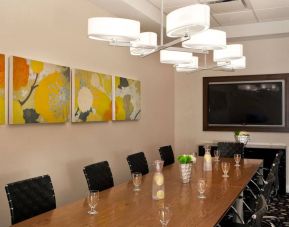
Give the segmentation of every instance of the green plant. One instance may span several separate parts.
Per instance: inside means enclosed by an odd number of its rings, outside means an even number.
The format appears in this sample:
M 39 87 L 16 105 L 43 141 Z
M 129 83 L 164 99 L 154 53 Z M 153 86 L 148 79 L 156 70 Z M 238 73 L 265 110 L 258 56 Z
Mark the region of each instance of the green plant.
M 192 162 L 192 156 L 190 155 L 184 155 L 186 154 L 178 156 L 178 160 L 180 164 L 187 164 Z
M 238 130 L 234 132 L 234 135 L 237 136 L 240 134 L 240 131 Z
M 245 131 L 238 131 L 240 130 L 234 132 L 235 136 L 249 136 L 249 133 Z

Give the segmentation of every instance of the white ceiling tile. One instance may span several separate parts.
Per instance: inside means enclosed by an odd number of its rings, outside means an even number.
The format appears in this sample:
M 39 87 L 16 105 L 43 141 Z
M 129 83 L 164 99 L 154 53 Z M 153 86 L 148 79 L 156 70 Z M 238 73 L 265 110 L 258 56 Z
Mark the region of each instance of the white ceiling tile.
M 166 0 L 168 1 L 164 1 L 164 9 L 165 13 L 168 13 L 178 8 L 179 8 L 193 4 L 195 4 L 199 2 L 198 0 Z M 161 0 L 148 0 L 156 6 L 160 8 L 161 8 Z
M 276 8 L 289 7 L 289 0 L 250 0 L 250 1 L 252 5 L 255 10 L 261 9 Z
M 289 17 L 289 7 L 282 7 L 284 8 L 279 8 L 259 10 L 255 10 L 257 16 L 260 20 L 261 21 L 270 21 L 277 20 L 288 19 Z
M 235 1 L 227 2 L 212 4 L 210 6 L 212 14 L 213 13 L 224 13 L 228 12 L 241 11 L 246 10 L 246 8 L 242 1 L 243 0 L 237 0 Z
M 253 23 L 257 22 L 252 10 L 245 10 L 247 11 L 234 12 L 230 13 L 214 14 L 213 15 L 216 20 L 223 26 L 230 25 L 244 24 Z

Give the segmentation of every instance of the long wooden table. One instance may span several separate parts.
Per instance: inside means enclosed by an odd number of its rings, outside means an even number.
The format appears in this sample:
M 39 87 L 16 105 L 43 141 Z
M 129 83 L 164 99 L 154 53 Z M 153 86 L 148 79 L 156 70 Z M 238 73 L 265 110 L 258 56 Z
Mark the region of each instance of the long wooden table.
M 245 159 L 241 161 L 241 167 L 235 168 L 233 159 L 221 159 L 231 162 L 231 167 L 228 179 L 222 178 L 221 162 L 213 162 L 213 172 L 203 172 L 203 158 L 199 157 L 197 161 L 193 166 L 191 183 L 187 184 L 180 183 L 178 164 L 165 167 L 163 171 L 165 178 L 165 199 L 160 201 L 154 201 L 151 194 L 152 180 L 153 172 L 143 177 L 143 181 L 140 192 L 132 192 L 133 185 L 131 181 L 121 184 L 100 193 L 100 200 L 97 209 L 99 213 L 96 215 L 89 215 L 87 212 L 89 208 L 85 199 L 75 202 L 40 215 L 22 222 L 15 225 L 15 227 L 53 226 L 66 227 L 81 227 L 104 226 L 113 227 L 144 226 L 148 227 L 157 226 L 161 226 L 158 217 L 158 211 L 159 207 L 166 205 L 170 206 L 172 213 L 172 217 L 168 226 L 177 227 L 187 226 L 194 227 L 211 227 L 216 225 L 233 203 L 262 164 L 262 160 Z M 197 193 L 196 182 L 201 177 L 205 177 L 207 181 L 206 199 L 197 199 Z

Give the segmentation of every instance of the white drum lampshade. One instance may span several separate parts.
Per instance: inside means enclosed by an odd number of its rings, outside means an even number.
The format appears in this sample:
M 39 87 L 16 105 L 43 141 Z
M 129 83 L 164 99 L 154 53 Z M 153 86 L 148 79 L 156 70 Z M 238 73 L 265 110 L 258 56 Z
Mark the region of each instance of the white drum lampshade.
M 227 45 L 225 49 L 221 50 L 214 50 L 213 58 L 214 62 L 224 62 L 233 60 L 238 59 L 242 57 L 243 57 L 243 45 L 241 44 L 233 44 L 231 45 Z
M 192 53 L 177 51 L 161 50 L 160 53 L 160 62 L 166 64 L 172 64 L 176 65 L 181 64 L 188 64 L 192 62 L 193 61 L 193 57 Z
M 181 64 L 175 65 L 175 68 L 177 72 L 192 72 L 197 70 L 198 68 L 198 57 L 193 56 L 193 61 L 191 63 L 187 64 Z
M 152 52 L 157 48 L 157 34 L 153 32 L 142 32 L 144 33 L 140 33 L 139 39 L 135 41 L 131 41 L 131 45 L 130 50 L 131 55 L 139 56 L 151 53 Z
M 244 56 L 238 59 L 232 60 L 226 63 L 227 62 L 217 62 L 217 65 L 221 67 L 221 68 L 228 69 L 233 69 L 231 70 L 238 69 L 245 69 L 246 67 L 246 57 Z
M 194 4 L 189 6 L 188 6 L 177 9 L 168 14 L 166 18 L 166 32 L 168 37 L 183 37 L 185 34 L 190 35 L 194 34 L 201 31 L 207 30 L 210 26 L 210 8 L 208 5 L 202 4 Z
M 140 34 L 140 22 L 138 21 L 120 18 L 106 17 L 94 17 L 88 19 L 88 37 L 92 39 L 103 41 L 116 42 L 124 43 L 125 42 L 129 42 L 138 39 Z
M 190 48 L 200 50 L 217 50 L 226 48 L 226 32 L 218 30 L 212 29 L 208 29 L 208 30 L 192 35 L 190 39 L 182 43 L 182 47 L 186 48 Z

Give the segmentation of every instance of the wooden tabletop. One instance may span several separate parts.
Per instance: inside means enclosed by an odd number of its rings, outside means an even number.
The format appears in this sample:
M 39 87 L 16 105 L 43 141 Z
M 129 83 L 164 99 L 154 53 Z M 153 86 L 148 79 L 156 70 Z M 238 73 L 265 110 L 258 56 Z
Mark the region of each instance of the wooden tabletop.
M 158 209 L 163 206 L 168 205 L 172 211 L 172 217 L 168 226 L 177 227 L 187 226 L 194 227 L 212 227 L 219 221 L 230 207 L 258 169 L 262 163 L 262 160 L 244 159 L 241 163 L 241 167 L 234 167 L 234 163 L 233 159 L 221 159 L 231 162 L 231 167 L 228 180 L 222 177 L 221 162 L 213 162 L 213 172 L 203 172 L 203 158 L 199 157 L 193 166 L 191 183 L 187 184 L 180 183 L 178 164 L 165 167 L 163 171 L 165 178 L 165 200 L 157 201 L 152 200 L 151 190 L 152 184 L 152 172 L 143 177 L 143 181 L 140 192 L 132 192 L 133 185 L 131 181 L 121 184 L 100 193 L 100 200 L 97 209 L 99 213 L 96 215 L 89 215 L 87 212 L 89 209 L 85 199 L 64 206 L 14 225 L 16 227 L 52 226 L 67 227 L 87 227 L 102 226 L 113 227 L 144 226 L 148 227 L 161 226 L 158 217 Z M 207 199 L 197 199 L 198 194 L 196 186 L 196 182 L 201 177 L 206 178 L 207 184 L 206 194 Z

